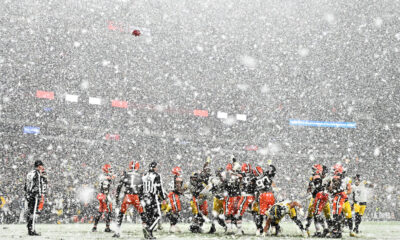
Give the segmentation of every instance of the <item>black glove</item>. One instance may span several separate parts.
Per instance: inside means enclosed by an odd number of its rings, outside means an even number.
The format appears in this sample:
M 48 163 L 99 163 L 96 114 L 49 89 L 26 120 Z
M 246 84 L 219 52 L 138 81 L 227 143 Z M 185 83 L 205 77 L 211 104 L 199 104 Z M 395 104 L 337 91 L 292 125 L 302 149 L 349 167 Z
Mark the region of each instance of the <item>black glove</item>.
M 275 176 L 276 172 L 276 167 L 274 165 L 270 165 L 271 169 L 269 172 L 269 177 L 272 178 Z

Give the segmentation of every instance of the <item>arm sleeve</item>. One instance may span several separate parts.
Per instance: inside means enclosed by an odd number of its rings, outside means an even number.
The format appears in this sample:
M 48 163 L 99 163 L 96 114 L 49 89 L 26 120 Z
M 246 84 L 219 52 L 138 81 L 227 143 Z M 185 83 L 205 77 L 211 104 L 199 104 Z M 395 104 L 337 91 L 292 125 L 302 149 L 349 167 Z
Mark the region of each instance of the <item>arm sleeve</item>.
M 138 194 L 140 197 L 141 198 L 144 194 L 143 180 L 140 185 L 138 187 Z
M 216 195 L 217 191 L 216 185 L 215 184 L 212 178 L 211 183 L 211 187 L 210 192 L 215 195 Z
M 208 163 L 207 160 L 203 166 L 203 172 L 204 170 L 209 164 L 209 161 Z
M 29 172 L 26 179 L 25 188 L 26 193 L 28 193 L 28 194 L 32 192 L 33 186 L 34 181 L 33 180 L 34 174 L 33 176 L 32 172 Z
M 159 183 L 158 190 L 158 195 L 162 198 L 160 199 L 165 200 L 167 197 L 167 195 L 164 189 L 162 180 L 161 179 L 161 178 L 159 174 L 157 177 L 157 183 Z
M 2 207 L 4 206 L 6 202 L 3 196 L 0 196 L 0 208 L 4 208 Z
M 276 172 L 276 167 L 274 165 L 270 165 L 271 169 L 272 168 L 270 172 L 269 173 L 269 177 L 272 178 L 275 176 Z
M 311 193 L 312 189 L 312 181 L 309 181 L 307 191 L 307 193 Z
M 29 173 L 28 172 L 26 183 L 26 192 L 29 194 L 31 194 L 35 192 L 40 185 L 40 177 L 38 172 L 37 171 L 33 171 Z
M 123 175 L 121 180 L 119 182 L 117 186 L 116 193 L 116 198 L 117 202 L 119 200 L 119 196 L 122 188 L 123 186 L 123 181 L 125 177 L 125 175 Z

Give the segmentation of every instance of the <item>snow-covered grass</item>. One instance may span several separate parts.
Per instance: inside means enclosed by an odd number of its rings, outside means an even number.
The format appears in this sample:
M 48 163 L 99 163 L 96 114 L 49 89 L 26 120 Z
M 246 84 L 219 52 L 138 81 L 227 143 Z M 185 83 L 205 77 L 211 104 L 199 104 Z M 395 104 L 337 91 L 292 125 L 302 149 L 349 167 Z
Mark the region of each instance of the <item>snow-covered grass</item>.
M 26 225 L 0 225 L 0 239 L 64 239 L 82 240 L 91 239 L 112 239 L 113 233 L 104 233 L 105 224 L 99 224 L 98 228 L 99 232 L 91 233 L 92 224 L 63 224 L 59 225 L 51 224 L 38 224 L 36 230 L 42 234 L 40 237 L 30 237 L 26 235 Z M 243 239 L 262 239 L 262 237 L 256 237 L 254 224 L 247 222 L 244 225 L 245 235 L 240 237 L 236 236 L 228 236 L 224 234 L 222 228 L 218 228 L 217 233 L 212 235 L 208 234 L 193 234 L 188 231 L 188 224 L 179 224 L 180 227 L 183 232 L 178 234 L 168 234 L 169 223 L 163 223 L 163 230 L 155 232 L 156 239 L 230 239 L 234 238 Z M 357 238 L 358 239 L 400 239 L 400 222 L 363 222 L 361 226 L 361 232 Z M 121 239 L 143 239 L 143 237 L 140 224 L 123 223 L 122 228 Z M 280 237 L 266 237 L 270 239 L 300 239 L 302 238 L 296 225 L 291 222 L 282 222 L 283 232 Z M 349 234 L 347 230 L 342 237 L 345 239 L 353 239 Z M 205 224 L 204 229 L 209 230 L 209 225 Z

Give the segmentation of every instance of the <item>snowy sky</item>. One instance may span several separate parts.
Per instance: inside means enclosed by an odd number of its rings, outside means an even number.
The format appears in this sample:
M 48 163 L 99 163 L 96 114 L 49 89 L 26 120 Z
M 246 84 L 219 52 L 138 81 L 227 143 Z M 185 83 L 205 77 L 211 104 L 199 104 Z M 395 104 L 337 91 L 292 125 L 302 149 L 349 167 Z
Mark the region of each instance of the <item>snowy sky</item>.
M 6 0 L 0 6 L 0 70 L 1 74 L 0 123 L 8 129 L 8 137 L 21 135 L 21 127 L 29 124 L 42 127 L 42 134 L 67 140 L 73 138 L 102 139 L 107 132 L 121 134 L 121 141 L 136 146 L 139 136 L 156 136 L 161 142 L 176 141 L 188 145 L 204 154 L 217 147 L 240 151 L 247 145 L 257 145 L 262 149 L 257 153 L 244 153 L 256 158 L 276 154 L 287 160 L 297 158 L 309 160 L 338 160 L 359 157 L 368 161 L 383 161 L 387 159 L 398 167 L 398 133 L 400 57 L 400 34 L 399 1 L 391 1 L 267 0 L 239 1 L 150 0 L 144 1 L 60 0 L 50 1 L 26 0 L 16 1 Z M 337 129 L 289 127 L 289 119 L 357 122 L 357 129 Z M 246 122 L 232 119 L 222 120 L 216 117 L 218 110 L 233 116 L 243 114 L 247 116 Z M 55 99 L 51 101 L 34 98 L 37 90 L 54 91 Z M 129 101 L 129 109 L 114 109 L 108 103 L 113 99 Z M 194 109 L 206 109 L 211 114 L 207 119 L 186 114 Z M 107 103 L 96 107 L 88 105 L 88 97 L 99 97 Z M 66 94 L 79 95 L 79 103 L 69 103 L 64 100 Z M 137 28 L 143 33 L 137 38 L 130 33 Z M 175 111 L 163 111 L 169 107 Z

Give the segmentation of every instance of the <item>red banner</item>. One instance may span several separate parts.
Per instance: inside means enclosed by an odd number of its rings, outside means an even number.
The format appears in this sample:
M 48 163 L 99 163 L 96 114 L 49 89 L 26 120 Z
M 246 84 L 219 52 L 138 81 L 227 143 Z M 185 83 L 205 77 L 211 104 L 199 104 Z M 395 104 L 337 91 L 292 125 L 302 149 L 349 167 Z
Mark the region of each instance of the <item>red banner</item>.
M 112 107 L 125 108 L 129 107 L 128 106 L 128 102 L 126 101 L 124 101 L 112 100 Z
M 254 145 L 248 145 L 250 146 L 245 146 L 245 150 L 250 151 L 257 151 L 258 150 L 258 146 Z
M 120 140 L 120 135 L 118 134 L 106 134 L 105 139 L 108 140 L 116 140 L 116 141 Z
M 53 100 L 54 98 L 54 92 L 50 92 L 37 90 L 36 95 L 37 98 L 41 98 Z
M 204 117 L 208 117 L 208 115 L 209 115 L 207 110 L 199 110 L 197 109 L 193 111 L 193 114 L 196 116 Z

